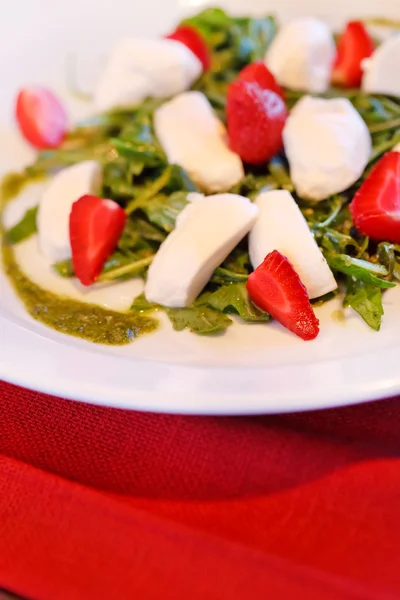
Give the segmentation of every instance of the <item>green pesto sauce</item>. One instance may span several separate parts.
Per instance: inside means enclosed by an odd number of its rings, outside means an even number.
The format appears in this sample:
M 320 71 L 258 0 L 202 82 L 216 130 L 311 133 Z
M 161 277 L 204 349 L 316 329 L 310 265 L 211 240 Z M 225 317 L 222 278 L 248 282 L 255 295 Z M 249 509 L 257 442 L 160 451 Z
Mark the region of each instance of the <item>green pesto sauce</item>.
M 128 314 L 120 313 L 94 305 L 58 296 L 41 288 L 34 283 L 22 272 L 17 263 L 11 246 L 3 242 L 2 251 L 4 269 L 29 314 L 35 319 L 59 332 L 75 336 L 97 344 L 120 345 L 128 344 L 139 336 L 154 331 L 158 325 L 157 320 L 144 314 Z
M 7 203 L 19 195 L 25 186 L 29 184 L 35 183 L 44 179 L 43 177 L 37 176 L 35 177 L 31 176 L 25 172 L 19 173 L 10 173 L 4 176 L 1 182 L 0 193 L 0 207 L 2 207 Z
M 62 333 L 78 337 L 97 344 L 124 345 L 129 343 L 139 336 L 154 331 L 158 326 L 158 321 L 142 313 L 131 314 L 127 313 L 120 313 L 94 305 L 59 296 L 43 289 L 34 283 L 23 273 L 15 259 L 12 247 L 3 241 L 2 246 L 2 256 L 4 269 L 14 288 L 29 314 L 36 320 Z M 1 210 L 5 205 L 19 194 L 25 186 L 42 178 L 33 178 L 25 173 L 11 173 L 2 179 L 0 191 L 0 234 L 1 232 Z

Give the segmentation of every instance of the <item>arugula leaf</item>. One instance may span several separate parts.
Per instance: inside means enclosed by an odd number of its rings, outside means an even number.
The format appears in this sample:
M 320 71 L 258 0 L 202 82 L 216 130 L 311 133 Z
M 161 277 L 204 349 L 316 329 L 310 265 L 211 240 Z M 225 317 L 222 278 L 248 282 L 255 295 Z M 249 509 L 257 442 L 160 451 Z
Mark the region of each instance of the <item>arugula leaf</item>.
M 277 189 L 278 185 L 274 178 L 269 175 L 264 173 L 258 174 L 251 172 L 246 174 L 244 178 L 230 190 L 230 193 L 236 194 L 248 197 L 250 200 L 254 201 L 259 194 L 263 192 Z
M 131 311 L 139 313 L 147 312 L 161 309 L 165 311 L 176 331 L 180 331 L 187 329 L 194 333 L 201 335 L 211 335 L 223 332 L 232 322 L 228 317 L 221 312 L 216 311 L 209 307 L 206 303 L 209 293 L 204 293 L 198 298 L 193 306 L 185 308 L 169 309 L 147 301 L 143 293 L 135 298 L 131 307 Z
M 123 233 L 118 243 L 117 248 L 121 253 L 127 256 L 135 256 L 139 258 L 158 249 L 159 245 L 165 238 L 165 234 L 143 219 L 135 218 L 128 218 L 125 225 Z
M 344 196 L 337 195 L 329 199 L 330 207 L 330 214 L 323 219 L 323 220 L 313 224 L 320 229 L 324 229 L 328 227 L 333 224 L 341 211 L 345 200 Z
M 379 122 L 386 121 L 391 118 L 391 113 L 386 109 L 384 104 L 377 98 L 372 96 L 368 96 L 360 93 L 354 98 L 353 103 L 354 107 L 362 114 L 364 119 L 368 125 Z
M 165 240 L 167 236 L 165 232 L 154 226 L 146 220 L 139 218 L 135 218 L 133 222 L 133 228 L 135 232 L 137 232 L 138 236 L 143 240 L 160 244 Z
M 329 253 L 336 253 L 344 256 L 348 250 L 352 251 L 358 255 L 360 254 L 360 247 L 356 239 L 349 235 L 345 234 L 333 229 L 325 229 L 325 230 L 320 241 L 322 248 Z M 319 232 L 315 232 L 318 239 Z
M 208 304 L 213 308 L 221 312 L 238 314 L 244 321 L 251 322 L 266 322 L 270 320 L 270 316 L 266 313 L 258 309 L 251 301 L 244 283 L 236 283 L 222 286 L 215 292 L 208 296 Z
M 358 280 L 354 281 L 350 276 L 347 280 L 347 292 L 343 303 L 345 307 L 349 306 L 355 310 L 372 329 L 379 332 L 381 325 L 381 319 L 384 313 L 382 302 L 382 290 L 374 285 Z
M 150 116 L 144 116 L 141 120 L 137 119 L 127 125 L 122 131 L 120 137 L 116 138 L 112 138 L 112 142 L 120 155 L 132 161 L 133 160 L 150 167 L 167 164 L 167 160 L 164 152 L 154 133 Z
M 153 178 L 139 189 L 137 196 L 126 206 L 125 212 L 129 215 L 141 208 L 152 198 L 164 189 L 170 180 L 172 170 L 172 166 L 168 166 L 157 178 L 153 179 Z
M 154 255 L 147 256 L 139 259 L 132 258 L 120 255 L 120 261 L 118 266 L 115 266 L 116 258 L 112 256 L 105 265 L 101 274 L 97 280 L 101 282 L 111 281 L 117 279 L 123 279 L 142 276 L 150 265 L 154 257 Z
M 126 210 L 127 214 L 131 214 L 139 209 L 146 211 L 151 210 L 151 206 L 156 205 L 156 200 L 152 205 L 148 202 L 158 195 L 161 197 L 160 191 L 167 197 L 168 193 L 176 192 L 177 193 L 185 193 L 185 200 L 188 192 L 196 191 L 196 187 L 191 180 L 184 169 L 177 165 L 169 165 L 161 174 L 160 176 L 143 187 L 138 195 L 127 205 Z M 172 201 L 172 205 L 175 201 L 175 196 Z
M 79 139 L 87 140 L 94 132 L 97 136 L 101 132 L 103 136 L 109 136 L 111 131 L 115 130 L 119 131 L 124 125 L 126 121 L 126 111 L 114 110 L 88 117 L 79 121 L 74 129 L 68 133 L 68 141 Z
M 234 46 L 239 59 L 244 65 L 255 61 L 264 59 L 265 53 L 276 33 L 276 25 L 275 20 L 271 17 L 265 18 L 238 18 L 234 19 L 237 31 L 233 27 L 234 37 Z
M 377 252 L 377 256 L 381 264 L 387 269 L 388 273 L 388 279 L 391 280 L 393 276 L 396 264 L 395 246 L 392 244 L 387 242 L 383 242 L 378 245 Z
M 187 329 L 194 333 L 201 335 L 211 335 L 220 333 L 226 330 L 228 326 L 232 324 L 231 319 L 224 314 L 213 309 L 205 305 L 201 305 L 186 308 L 170 309 L 165 310 L 175 330 L 180 331 Z
M 368 164 L 371 165 L 374 163 L 385 153 L 392 150 L 400 141 L 400 129 L 396 132 L 394 132 L 394 135 L 388 139 L 385 135 L 383 139 L 374 139 L 373 149 Z
M 103 169 L 103 194 L 106 198 L 111 196 L 115 199 L 122 199 L 120 200 L 131 199 L 135 194 L 135 188 L 133 184 L 134 175 L 140 175 L 144 169 L 144 165 L 137 163 L 130 163 L 126 160 L 118 157 L 116 160 L 105 165 Z M 136 164 L 135 174 L 132 173 L 132 166 Z
M 11 228 L 6 232 L 5 237 L 6 241 L 11 244 L 16 244 L 27 239 L 37 231 L 36 220 L 38 210 L 38 206 L 27 210 L 21 221 Z
M 141 207 L 142 211 L 146 214 L 150 222 L 169 233 L 174 229 L 175 225 L 176 219 L 180 213 L 188 204 L 187 197 L 187 192 L 175 192 L 169 196 L 158 194 Z
M 318 307 L 324 305 L 325 303 L 330 301 L 336 297 L 340 294 L 340 292 L 339 288 L 335 290 L 324 295 L 310 300 L 311 303 L 314 307 Z
M 240 245 L 236 247 L 224 262 L 222 266 L 225 270 L 231 271 L 239 274 L 248 275 L 250 271 L 251 267 L 249 254 L 247 250 L 247 239 L 246 242 L 246 246 Z
M 205 94 L 216 109 L 220 118 L 225 119 L 224 110 L 227 87 L 236 77 L 240 70 L 249 63 L 263 58 L 268 47 L 275 34 L 276 26 L 273 17 L 268 17 L 255 19 L 249 18 L 233 18 L 220 8 L 209 8 L 192 17 L 184 20 L 183 24 L 189 25 L 197 29 L 207 41 L 212 53 L 212 63 L 210 71 L 202 76 L 194 87 Z
M 213 37 L 217 31 L 229 31 L 232 21 L 232 20 L 224 10 L 220 8 L 207 8 L 197 14 L 184 20 L 182 24 L 190 25 L 198 29 L 209 41 L 213 41 L 215 45 L 220 45 L 225 41 L 225 37 Z
M 129 279 L 135 277 L 139 277 L 143 276 L 154 258 L 154 254 L 147 254 L 133 253 L 125 254 L 117 250 L 109 257 L 105 263 L 101 274 L 97 280 L 104 282 L 119 279 Z M 68 259 L 54 264 L 53 268 L 57 271 L 59 275 L 66 278 L 70 278 L 75 276 L 72 260 Z
M 168 182 L 165 187 L 165 192 L 185 191 L 190 192 L 194 192 L 199 191 L 197 187 L 193 182 L 186 171 L 179 165 L 173 164 L 171 167 L 170 177 Z
M 210 282 L 224 285 L 228 283 L 234 283 L 247 282 L 248 277 L 248 273 L 240 273 L 229 270 L 223 267 L 218 267 L 214 272 Z
M 120 253 L 128 258 L 136 254 L 139 245 L 143 248 L 143 241 L 138 232 L 136 228 L 133 220 L 129 219 L 126 222 L 123 232 L 118 242 L 117 248 Z
M 283 160 L 279 157 L 274 157 L 270 162 L 268 166 L 269 171 L 276 183 L 279 188 L 286 190 L 290 192 L 294 192 L 295 188 L 290 176 L 288 169 Z
M 149 311 L 156 310 L 161 307 L 159 307 L 159 305 L 149 302 L 145 297 L 144 293 L 142 293 L 134 299 L 130 309 L 133 312 L 145 312 Z
M 61 261 L 52 265 L 53 267 L 61 277 L 70 278 L 75 276 L 74 268 L 71 259 L 67 259 L 63 261 Z
M 104 165 L 113 160 L 118 156 L 113 144 L 109 140 L 103 141 L 96 144 L 85 146 L 74 149 L 67 149 L 62 146 L 58 149 L 54 150 L 48 150 L 40 152 L 36 161 L 25 169 L 28 176 L 37 176 L 50 173 L 64 167 L 88 160 L 94 160 L 99 162 Z
M 393 129 L 396 130 L 400 128 L 400 117 L 392 120 L 391 121 L 387 121 L 387 116 L 386 119 L 381 119 L 384 121 L 379 123 L 370 125 L 369 128 L 371 134 L 384 131 L 388 131 Z
M 200 296 L 195 300 L 194 304 L 195 306 L 199 306 L 208 305 L 208 301 L 213 292 L 212 292 L 208 290 L 202 292 Z
M 340 272 L 376 287 L 383 288 L 390 288 L 395 287 L 395 284 L 377 277 L 376 275 L 380 275 L 381 277 L 385 277 L 389 274 L 385 267 L 362 260 L 354 258 L 344 254 L 332 255 L 327 253 L 326 258 L 329 265 L 333 270 Z
M 93 117 L 84 121 L 68 134 L 67 138 L 59 148 L 40 152 L 36 160 L 26 171 L 29 176 L 46 173 L 86 160 L 98 160 L 104 167 L 110 163 L 118 162 L 125 158 L 128 160 L 127 169 L 132 173 L 139 174 L 145 165 L 155 166 L 161 164 L 166 164 L 166 159 L 163 151 L 154 135 L 151 121 L 153 112 L 163 101 L 156 99 L 148 99 L 141 106 L 124 109 L 117 109 L 104 114 Z M 117 184 L 118 180 L 115 176 L 112 183 Z M 105 185 L 109 185 L 109 179 L 107 175 Z M 124 184 L 129 185 L 129 181 L 123 179 Z M 116 145 L 112 142 L 117 139 Z

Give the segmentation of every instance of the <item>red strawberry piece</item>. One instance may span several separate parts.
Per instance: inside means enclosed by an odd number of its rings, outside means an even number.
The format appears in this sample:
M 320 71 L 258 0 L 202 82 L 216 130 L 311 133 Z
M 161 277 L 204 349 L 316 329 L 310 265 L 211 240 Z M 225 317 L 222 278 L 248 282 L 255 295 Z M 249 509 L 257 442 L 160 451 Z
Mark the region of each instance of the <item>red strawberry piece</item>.
M 380 160 L 355 195 L 350 207 L 355 226 L 360 232 L 378 241 L 389 241 L 400 245 L 400 152 L 389 152 Z
M 348 23 L 343 34 L 339 39 L 337 49 L 337 57 L 333 67 L 332 80 L 333 84 L 349 87 L 359 87 L 361 83 L 363 73 L 362 68 L 362 61 L 371 56 L 374 50 L 374 44 L 366 28 L 361 21 L 353 21 Z
M 274 92 L 284 99 L 284 92 L 277 82 L 274 76 L 262 61 L 257 61 L 245 67 L 239 74 L 237 81 L 246 81 L 256 83 L 263 89 L 268 89 Z
M 105 199 L 90 195 L 84 195 L 73 204 L 69 224 L 73 266 L 76 275 L 83 285 L 89 286 L 94 283 L 101 272 L 105 262 L 115 248 L 124 228 L 126 217 L 124 210 L 113 200 Z
M 165 37 L 182 43 L 190 49 L 195 54 L 202 64 L 204 71 L 210 70 L 211 62 L 211 53 L 206 42 L 200 33 L 194 28 L 190 26 L 180 26 L 172 33 Z
M 319 333 L 319 322 L 310 303 L 306 289 L 289 260 L 276 250 L 266 256 L 264 262 L 249 276 L 247 287 L 250 297 L 256 306 L 268 313 L 285 327 L 298 336 L 307 341 L 315 339 Z
M 41 87 L 29 87 L 21 90 L 17 97 L 15 111 L 16 117 L 21 133 L 30 144 L 39 149 L 55 148 L 60 145 L 67 131 L 68 125 L 68 119 L 67 114 L 61 102 L 51 91 Z
M 245 81 L 238 81 L 229 86 L 227 101 L 227 117 L 229 141 L 231 149 L 239 155 L 244 162 L 257 165 L 265 163 L 283 149 L 282 133 L 288 113 L 285 103 L 281 97 L 271 90 L 263 89 L 258 84 Z

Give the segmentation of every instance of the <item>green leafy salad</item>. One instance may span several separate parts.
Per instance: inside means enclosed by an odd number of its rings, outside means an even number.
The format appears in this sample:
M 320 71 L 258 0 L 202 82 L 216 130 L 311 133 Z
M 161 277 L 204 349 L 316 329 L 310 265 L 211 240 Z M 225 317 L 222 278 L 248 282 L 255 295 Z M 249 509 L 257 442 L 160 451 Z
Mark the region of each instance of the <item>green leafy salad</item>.
M 171 99 L 150 97 L 132 107 L 115 108 L 87 119 L 68 132 L 56 146 L 39 150 L 35 161 L 20 174 L 10 174 L 3 180 L 3 200 L 12 199 L 23 185 L 39 179 L 52 177 L 62 169 L 86 161 L 95 161 L 101 166 L 102 180 L 98 196 L 114 201 L 125 213 L 122 233 L 104 258 L 96 282 L 114 282 L 135 278 L 147 278 L 148 270 L 163 243 L 174 230 L 177 218 L 190 204 L 190 192 L 205 192 L 197 180 L 179 164 L 170 164 L 166 150 L 155 134 L 154 112 Z M 242 179 L 224 193 L 241 195 L 253 203 L 264 192 L 279 190 L 289 191 L 300 209 L 321 252 L 338 283 L 338 289 L 311 300 L 311 308 L 328 301 L 338 294 L 342 294 L 344 307 L 352 307 L 373 330 L 379 331 L 384 312 L 382 301 L 384 291 L 400 282 L 400 185 L 397 180 L 397 197 L 393 198 L 392 212 L 395 220 L 390 226 L 390 235 L 368 235 L 362 227 L 356 227 L 350 204 L 384 156 L 400 144 L 400 98 L 394 95 L 367 93 L 358 86 L 340 85 L 311 95 L 322 98 L 347 98 L 366 124 L 372 140 L 372 152 L 362 175 L 347 189 L 318 201 L 300 196 L 291 175 L 291 165 L 283 147 L 266 161 L 254 164 L 244 161 Z M 247 323 L 264 323 L 277 315 L 249 293 L 248 280 L 254 270 L 249 253 L 248 237 L 246 235 L 214 269 L 207 284 L 189 306 L 166 306 L 147 300 L 145 293 L 133 299 L 129 317 L 151 315 L 156 311 L 165 311 L 177 331 L 187 329 L 198 334 L 222 333 L 232 322 L 232 314 Z M 182 22 L 181 27 L 193 28 L 205 42 L 209 52 L 210 64 L 190 88 L 203 93 L 219 118 L 229 130 L 227 105 L 228 91 L 245 67 L 263 60 L 279 29 L 274 18 L 234 18 L 217 8 L 210 8 Z M 28 210 L 20 222 L 4 233 L 3 246 L 9 253 L 18 244 L 37 232 L 37 207 Z M 73 257 L 55 261 L 53 266 L 60 277 L 69 278 L 76 275 L 76 263 Z M 280 82 L 288 114 L 306 93 L 290 89 Z

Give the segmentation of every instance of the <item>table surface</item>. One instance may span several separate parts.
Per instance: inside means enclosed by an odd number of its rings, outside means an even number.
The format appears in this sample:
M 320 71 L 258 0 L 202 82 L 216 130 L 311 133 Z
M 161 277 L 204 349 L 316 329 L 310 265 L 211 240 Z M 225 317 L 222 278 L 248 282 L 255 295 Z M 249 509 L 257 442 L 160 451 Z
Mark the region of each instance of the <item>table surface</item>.
M 113 598 L 129 597 L 210 599 L 225 597 L 246 600 L 250 588 L 252 600 L 263 600 L 267 597 L 315 600 L 378 600 L 400 599 L 400 576 L 398 554 L 400 519 L 397 499 L 400 495 L 400 398 L 321 412 L 252 418 L 203 418 L 140 413 L 98 407 L 39 394 L 0 382 L 0 585 L 28 600 L 48 598 L 57 600 Z M 0 600 L 15 600 L 13 593 L 0 593 Z

